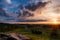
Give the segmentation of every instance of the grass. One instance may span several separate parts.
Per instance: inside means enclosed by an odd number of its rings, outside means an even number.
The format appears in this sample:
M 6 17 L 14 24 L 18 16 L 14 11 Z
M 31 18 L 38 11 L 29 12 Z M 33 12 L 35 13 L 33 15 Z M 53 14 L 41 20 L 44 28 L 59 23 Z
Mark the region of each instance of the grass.
M 9 33 L 17 33 L 17 34 L 23 34 L 23 35 L 26 35 L 28 37 L 32 38 L 33 40 L 53 40 L 53 38 L 52 39 L 51 33 L 53 28 L 49 28 L 49 26 L 46 27 L 44 26 L 44 27 L 40 27 L 40 25 L 39 25 L 39 28 L 37 27 L 38 25 L 7 25 L 6 27 L 5 25 L 1 26 L 3 30 L 2 31 L 3 33 L 5 33 L 5 34 L 9 34 Z M 30 28 L 34 30 L 38 30 L 42 32 L 42 34 L 32 34 L 31 30 L 29 30 Z M 60 38 L 60 31 L 59 31 L 60 29 L 59 28 L 58 33 L 59 33 L 59 38 Z M 28 26 L 29 28 L 28 30 L 24 28 Z M 1 28 L 0 28 L 0 31 L 1 31 Z M 32 26 L 34 26 L 32 27 Z M 58 40 L 58 39 L 56 38 Z M 30 27 L 29 26 L 30 26 Z M 54 35 L 55 36 L 55 35 Z M 60 39 L 59 39 L 60 40 Z
M 45 34 L 39 35 L 30 33 L 32 32 L 30 31 L 28 31 L 23 28 L 18 28 L 11 31 L 5 32 L 3 32 L 7 34 L 12 33 L 16 33 L 25 35 L 33 39 L 34 40 L 49 40 L 49 39 Z

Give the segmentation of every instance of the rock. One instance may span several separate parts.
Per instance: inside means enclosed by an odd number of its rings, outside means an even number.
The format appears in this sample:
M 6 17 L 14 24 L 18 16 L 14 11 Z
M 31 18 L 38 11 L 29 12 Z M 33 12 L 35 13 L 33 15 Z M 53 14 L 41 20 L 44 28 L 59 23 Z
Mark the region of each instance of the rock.
M 18 40 L 5 34 L 0 34 L 1 40 Z
M 32 39 L 24 35 L 12 33 L 10 34 L 0 34 L 0 36 L 1 40 L 32 40 Z
M 23 40 L 32 40 L 32 39 L 24 35 L 20 35 L 22 34 L 19 35 L 17 36 Z

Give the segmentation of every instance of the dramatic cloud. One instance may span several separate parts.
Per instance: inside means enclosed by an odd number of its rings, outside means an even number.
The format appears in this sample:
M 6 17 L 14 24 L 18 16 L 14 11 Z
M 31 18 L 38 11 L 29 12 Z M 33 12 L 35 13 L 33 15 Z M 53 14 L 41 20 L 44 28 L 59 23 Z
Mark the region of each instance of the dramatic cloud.
M 7 0 L 5 1 L 9 4 L 11 4 L 11 0 Z
M 17 22 L 17 21 L 26 21 L 26 20 L 28 21 L 28 20 L 31 20 L 32 21 L 32 20 L 49 20 L 54 18 L 60 18 L 60 0 L 30 0 L 28 1 L 28 0 L 4 0 L 4 2 L 3 1 L 1 5 L 4 4 L 3 6 L 6 6 L 1 8 L 5 11 L 6 15 L 8 15 L 9 17 L 3 16 L 3 17 L 0 15 L 0 20 L 1 22 L 10 22 L 11 21 L 12 22 L 12 21 L 15 22 L 15 21 Z M 9 3 L 7 4 L 7 3 Z M 26 8 L 26 7 L 28 7 Z M 57 13 L 59 13 L 57 14 Z M 5 3 L 4 3 L 5 2 Z M 1 7 L 1 6 L 0 6 Z M 33 11 L 32 11 L 33 10 Z M 1 14 L 1 13 L 0 13 Z M 3 15 L 3 14 L 2 15 Z M 2 17 L 2 18 L 1 17 Z
M 42 20 L 40 19 L 45 20 L 50 20 L 54 18 L 58 18 L 56 19 L 60 18 L 59 14 L 60 16 L 60 2 L 59 4 L 60 0 L 42 0 L 42 2 L 46 2 L 48 3 L 44 6 L 46 7 L 38 8 L 34 13 L 34 15 L 36 16 L 32 17 L 26 19 L 39 19 Z M 43 14 L 40 14 L 41 13 Z

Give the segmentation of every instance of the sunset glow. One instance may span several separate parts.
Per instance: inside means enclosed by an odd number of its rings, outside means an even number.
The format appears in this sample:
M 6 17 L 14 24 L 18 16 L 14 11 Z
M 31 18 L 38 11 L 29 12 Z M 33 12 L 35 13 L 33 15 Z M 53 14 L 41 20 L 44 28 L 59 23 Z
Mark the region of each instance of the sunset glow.
M 55 18 L 56 19 L 53 18 L 52 22 L 55 24 L 59 23 L 57 22 L 59 21 Z

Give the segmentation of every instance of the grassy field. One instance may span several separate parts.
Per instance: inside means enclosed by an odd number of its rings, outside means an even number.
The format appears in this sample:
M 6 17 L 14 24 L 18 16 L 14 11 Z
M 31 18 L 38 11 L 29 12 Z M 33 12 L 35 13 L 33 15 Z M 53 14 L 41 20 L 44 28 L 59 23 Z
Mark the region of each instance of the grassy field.
M 49 40 L 49 37 L 45 36 L 47 35 L 42 34 L 38 35 L 36 34 L 32 34 L 31 32 L 21 28 L 17 29 L 15 29 L 11 31 L 7 32 L 2 32 L 6 34 L 13 33 L 22 34 L 27 36 L 28 37 L 32 38 L 34 40 Z
M 26 35 L 28 37 L 32 38 L 32 40 L 55 40 L 55 39 L 52 38 L 51 33 L 53 28 L 47 26 L 47 27 L 40 27 L 40 25 L 2 25 L 0 29 L 0 33 L 10 34 L 9 33 L 23 34 L 23 35 Z M 37 31 L 40 31 L 41 32 L 41 34 L 34 34 L 34 33 L 33 34 L 31 30 L 35 30 L 35 31 L 37 30 Z M 56 38 L 56 40 L 60 40 L 60 39 Z M 38 28 L 37 26 L 39 26 Z M 60 33 L 59 34 L 60 35 Z M 35 26 L 36 26 L 36 27 Z M 27 28 L 26 28 L 27 27 Z M 59 31 L 60 32 L 60 31 Z M 55 35 L 54 35 L 55 36 Z M 60 37 L 60 36 L 59 36 Z

